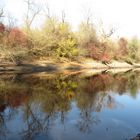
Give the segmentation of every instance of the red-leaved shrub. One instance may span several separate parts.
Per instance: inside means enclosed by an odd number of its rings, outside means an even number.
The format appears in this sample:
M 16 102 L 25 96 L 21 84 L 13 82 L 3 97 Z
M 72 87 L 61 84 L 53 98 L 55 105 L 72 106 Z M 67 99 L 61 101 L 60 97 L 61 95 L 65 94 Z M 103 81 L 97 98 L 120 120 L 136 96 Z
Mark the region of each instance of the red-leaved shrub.
M 8 37 L 8 41 L 11 47 L 27 47 L 28 45 L 28 39 L 26 35 L 20 30 L 18 28 L 14 28 L 10 30 L 9 33 Z
M 101 61 L 104 62 L 109 62 L 110 60 L 109 53 L 108 55 L 107 49 L 107 45 L 104 43 L 94 44 L 96 43 L 90 43 L 89 45 L 88 43 L 89 53 L 90 57 L 94 59 L 95 60 Z

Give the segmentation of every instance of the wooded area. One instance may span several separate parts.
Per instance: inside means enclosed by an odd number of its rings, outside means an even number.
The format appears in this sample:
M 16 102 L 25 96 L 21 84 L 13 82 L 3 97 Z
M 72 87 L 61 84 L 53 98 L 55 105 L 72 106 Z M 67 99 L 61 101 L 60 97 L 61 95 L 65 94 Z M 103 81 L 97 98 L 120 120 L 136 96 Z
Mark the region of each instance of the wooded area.
M 103 63 L 109 63 L 113 60 L 124 61 L 129 63 L 138 62 L 140 61 L 140 41 L 135 37 L 131 39 L 126 39 L 128 38 L 123 37 L 116 39 L 111 38 L 115 31 L 115 28 L 111 28 L 110 31 L 106 33 L 102 26 L 100 34 L 96 33 L 98 32 L 91 19 L 90 15 L 88 15 L 86 20 L 81 22 L 77 31 L 73 31 L 71 25 L 66 21 L 65 16 L 65 11 L 62 12 L 62 18 L 60 19 L 50 14 L 50 8 L 45 4 L 45 8 L 38 5 L 32 0 L 26 0 L 25 2 L 27 7 L 27 11 L 23 20 L 25 24 L 19 27 L 9 19 L 9 23 L 5 25 L 4 18 L 7 18 L 3 7 L 0 8 L 0 61 L 6 61 L 11 62 L 15 64 L 20 64 L 26 61 L 31 61 L 52 59 L 59 61 L 64 61 L 62 60 L 71 61 L 78 61 L 88 58 L 99 61 Z M 33 28 L 32 25 L 36 18 L 43 13 L 45 17 L 44 24 L 38 28 Z

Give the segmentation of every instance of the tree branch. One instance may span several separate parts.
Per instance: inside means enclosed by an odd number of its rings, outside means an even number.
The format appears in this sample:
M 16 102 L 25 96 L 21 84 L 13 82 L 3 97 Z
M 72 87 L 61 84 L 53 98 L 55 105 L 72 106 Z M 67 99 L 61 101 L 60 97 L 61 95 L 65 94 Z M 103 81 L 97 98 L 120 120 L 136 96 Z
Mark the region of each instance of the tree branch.
M 3 8 L 1 9 L 0 10 L 0 18 L 4 17 L 4 12 Z

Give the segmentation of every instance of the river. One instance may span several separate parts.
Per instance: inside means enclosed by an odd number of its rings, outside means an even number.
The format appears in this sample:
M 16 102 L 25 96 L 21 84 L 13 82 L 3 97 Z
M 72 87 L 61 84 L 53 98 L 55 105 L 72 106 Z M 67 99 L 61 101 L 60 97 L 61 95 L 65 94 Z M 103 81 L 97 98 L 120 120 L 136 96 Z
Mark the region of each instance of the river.
M 0 140 L 94 140 L 128 140 L 131 138 L 136 136 L 140 131 L 140 72 L 129 71 L 127 72 L 112 74 L 108 72 L 104 72 L 92 75 L 86 75 L 82 73 L 65 74 L 61 73 L 52 73 L 22 74 L 0 74 Z

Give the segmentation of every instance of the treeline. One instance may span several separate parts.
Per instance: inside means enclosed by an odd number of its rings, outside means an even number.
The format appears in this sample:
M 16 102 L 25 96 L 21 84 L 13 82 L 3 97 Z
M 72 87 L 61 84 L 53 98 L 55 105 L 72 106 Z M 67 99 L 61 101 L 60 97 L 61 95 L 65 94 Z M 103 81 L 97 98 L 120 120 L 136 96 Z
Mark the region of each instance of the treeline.
M 14 27 L 9 27 L 5 25 L 1 21 L 0 26 L 0 61 L 11 61 L 14 63 L 19 64 L 25 61 L 29 61 L 41 59 L 45 59 L 52 58 L 58 60 L 66 59 L 69 60 L 81 60 L 81 58 L 91 58 L 95 60 L 107 63 L 111 62 L 111 60 L 120 60 L 125 61 L 131 63 L 140 61 L 140 41 L 135 37 L 129 40 L 123 37 L 116 40 L 111 38 L 112 33 L 113 35 L 112 29 L 109 34 L 103 33 L 105 34 L 98 35 L 95 27 L 93 23 L 88 20 L 81 23 L 79 26 L 78 30 L 74 32 L 71 27 L 69 23 L 64 20 L 60 20 L 53 16 L 46 16 L 43 26 L 37 29 L 35 28 L 31 28 L 31 21 L 27 18 L 25 23 L 26 23 L 23 27 L 19 27 L 13 26 Z M 0 18 L 1 18 L 3 13 L 1 11 Z

